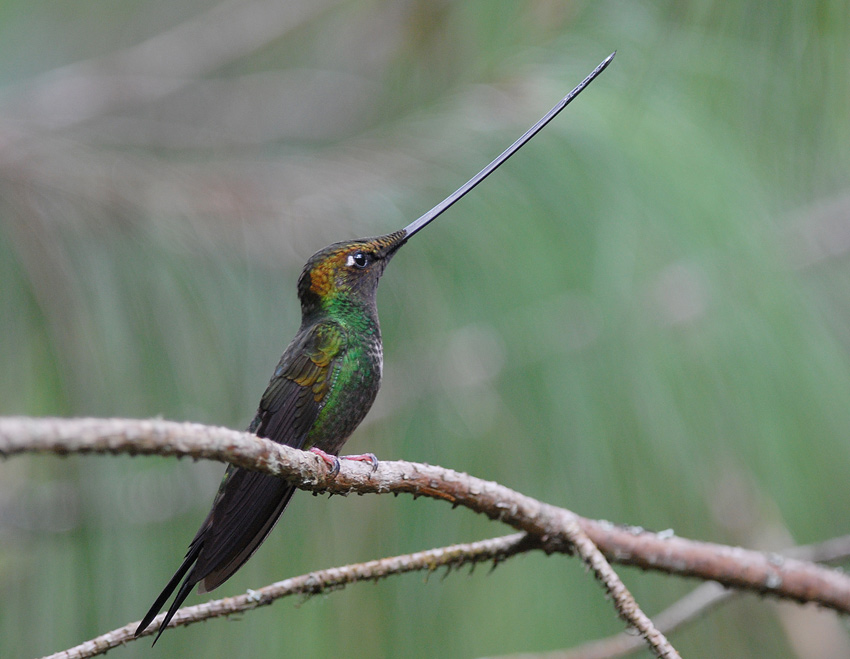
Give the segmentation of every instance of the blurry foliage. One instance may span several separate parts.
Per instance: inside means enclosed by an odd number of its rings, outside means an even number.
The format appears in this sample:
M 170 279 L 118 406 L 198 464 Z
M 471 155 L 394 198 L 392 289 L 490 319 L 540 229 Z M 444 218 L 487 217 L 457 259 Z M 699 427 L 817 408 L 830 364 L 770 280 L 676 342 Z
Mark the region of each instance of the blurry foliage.
M 488 161 L 616 47 L 618 59 L 566 113 L 499 172 L 405 248 L 389 269 L 379 293 L 385 343 L 385 383 L 375 408 L 350 443 L 352 449 L 466 470 L 584 514 L 705 539 L 771 549 L 845 533 L 850 497 L 850 179 L 850 8 L 835 0 L 805 3 L 472 1 L 278 3 L 293 15 L 275 24 L 262 1 L 228 5 L 237 17 L 204 41 L 185 25 L 216 13 L 209 2 L 49 3 L 2 0 L 0 15 L 0 414 L 152 416 L 244 427 L 299 317 L 294 283 L 307 256 L 331 241 L 395 230 L 441 199 Z M 0 656 L 29 656 L 58 650 L 140 617 L 172 572 L 209 504 L 222 467 L 150 459 L 41 457 L 0 462 Z M 359 585 L 296 607 L 286 602 L 233 619 L 166 633 L 156 650 L 169 656 L 473 656 L 564 647 L 620 629 L 609 603 L 576 561 L 532 555 L 471 576 L 407 576 L 374 586 Z M 436 502 L 372 497 L 323 502 L 301 494 L 264 547 L 219 593 L 235 593 L 312 569 L 489 536 L 504 529 Z M 839 656 L 848 653 L 843 620 L 822 612 L 823 633 L 805 639 L 793 621 L 804 612 L 748 597 L 672 637 L 685 656 Z M 624 570 L 625 580 L 649 614 L 692 586 L 679 580 Z M 176 47 L 133 48 L 176 29 Z M 109 653 L 117 657 L 149 656 L 145 642 Z M 273 36 L 245 37 L 259 25 Z

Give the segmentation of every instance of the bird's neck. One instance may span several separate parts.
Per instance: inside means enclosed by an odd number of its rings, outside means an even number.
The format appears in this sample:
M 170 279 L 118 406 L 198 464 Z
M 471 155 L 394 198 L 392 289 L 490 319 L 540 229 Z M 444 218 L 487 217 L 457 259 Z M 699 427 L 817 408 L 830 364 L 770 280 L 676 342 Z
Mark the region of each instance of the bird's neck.
M 376 303 L 374 299 L 365 299 L 361 296 L 349 294 L 344 292 L 338 292 L 334 295 L 321 299 L 317 305 L 312 305 L 308 308 L 302 306 L 303 324 L 310 324 L 330 320 L 334 321 L 357 332 L 376 336 L 380 339 L 380 330 Z

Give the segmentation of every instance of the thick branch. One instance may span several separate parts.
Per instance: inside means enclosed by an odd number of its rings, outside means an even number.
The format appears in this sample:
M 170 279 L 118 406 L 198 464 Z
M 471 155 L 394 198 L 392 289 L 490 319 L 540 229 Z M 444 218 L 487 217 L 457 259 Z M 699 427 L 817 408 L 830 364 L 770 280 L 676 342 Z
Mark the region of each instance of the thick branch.
M 498 484 L 440 467 L 406 462 L 382 462 L 374 473 L 364 464 L 344 460 L 339 475 L 329 478 L 327 466 L 316 456 L 268 441 L 247 433 L 196 424 L 158 420 L 40 419 L 12 417 L 0 419 L 0 456 L 27 452 L 68 453 L 119 453 L 155 455 L 177 455 L 218 460 L 284 477 L 303 489 L 337 494 L 406 492 L 445 500 L 484 514 L 537 537 L 547 551 L 571 551 L 563 529 L 573 513 L 535 500 Z M 611 562 L 719 582 L 724 585 L 802 602 L 812 602 L 850 614 L 850 577 L 838 571 L 780 555 L 679 538 L 669 533 L 656 534 L 639 528 L 617 526 L 612 523 L 575 517 L 579 526 Z

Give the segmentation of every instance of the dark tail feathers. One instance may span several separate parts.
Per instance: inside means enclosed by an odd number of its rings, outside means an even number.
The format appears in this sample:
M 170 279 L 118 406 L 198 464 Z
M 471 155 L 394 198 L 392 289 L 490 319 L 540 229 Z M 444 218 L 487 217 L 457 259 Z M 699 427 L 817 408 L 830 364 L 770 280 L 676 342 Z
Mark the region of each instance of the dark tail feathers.
M 195 563 L 200 553 L 203 543 L 197 542 L 191 545 L 184 561 L 160 594 L 140 623 L 134 635 L 136 637 L 140 636 L 147 628 L 160 611 L 177 586 L 178 582 Z M 178 591 L 162 622 L 152 645 L 156 643 L 183 602 L 199 579 L 193 579 L 194 575 L 190 572 Z

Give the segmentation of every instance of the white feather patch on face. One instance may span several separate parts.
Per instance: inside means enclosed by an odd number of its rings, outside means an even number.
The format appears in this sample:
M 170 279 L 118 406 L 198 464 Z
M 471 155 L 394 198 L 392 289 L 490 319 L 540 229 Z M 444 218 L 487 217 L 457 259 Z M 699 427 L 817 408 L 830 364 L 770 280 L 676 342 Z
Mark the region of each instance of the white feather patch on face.
M 354 264 L 354 255 L 350 253 L 347 257 L 346 262 L 346 266 L 350 267 L 355 265 Z

